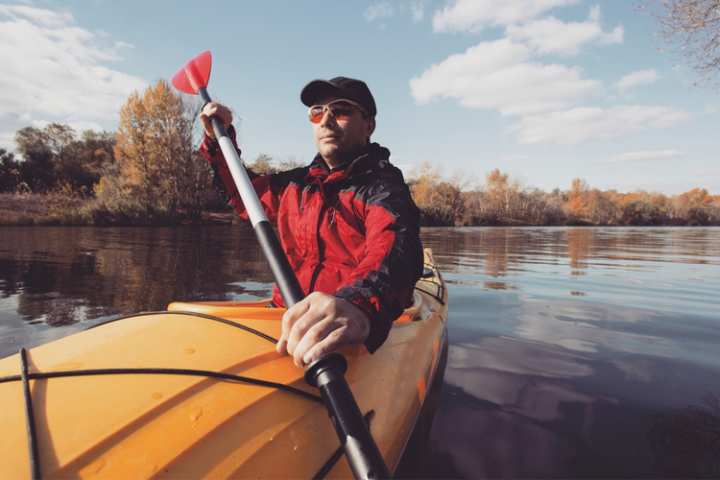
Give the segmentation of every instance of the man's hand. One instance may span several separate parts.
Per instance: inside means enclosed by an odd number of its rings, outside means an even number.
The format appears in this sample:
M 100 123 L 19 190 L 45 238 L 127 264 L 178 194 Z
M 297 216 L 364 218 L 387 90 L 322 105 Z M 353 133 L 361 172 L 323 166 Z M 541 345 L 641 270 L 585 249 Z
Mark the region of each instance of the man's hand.
M 227 129 L 232 122 L 232 114 L 230 110 L 223 105 L 216 102 L 209 102 L 204 107 L 199 116 L 199 118 L 203 126 L 206 135 L 213 139 L 215 137 L 210 118 L 214 116 L 218 118 Z
M 293 356 L 296 366 L 302 367 L 343 346 L 353 344 L 359 344 L 365 341 L 369 333 L 370 321 L 365 313 L 353 304 L 343 299 L 319 292 L 315 291 L 286 311 L 282 319 L 282 333 L 276 347 L 279 353 L 287 353 Z

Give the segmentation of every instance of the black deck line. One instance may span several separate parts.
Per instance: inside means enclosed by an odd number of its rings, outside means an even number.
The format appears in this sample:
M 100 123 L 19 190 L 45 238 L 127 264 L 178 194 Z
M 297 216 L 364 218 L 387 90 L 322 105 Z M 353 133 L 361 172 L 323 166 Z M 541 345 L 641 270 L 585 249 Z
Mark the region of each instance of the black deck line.
M 39 380 L 43 379 L 101 375 L 129 375 L 133 374 L 146 375 L 176 375 L 197 376 L 237 382 L 277 389 L 288 392 L 318 403 L 323 404 L 321 397 L 292 386 L 265 380 L 226 373 L 212 371 L 188 369 L 158 368 L 107 368 L 103 369 L 89 369 L 68 371 L 36 372 L 27 374 L 27 380 Z M 22 375 L 0 376 L 0 383 L 4 383 L 22 380 Z
M 278 340 L 262 332 L 242 324 L 238 323 L 219 317 L 203 313 L 184 311 L 152 311 L 150 312 L 143 312 L 126 315 L 99 323 L 88 327 L 84 330 L 88 330 L 119 321 L 137 317 L 162 314 L 163 315 L 179 315 L 199 317 L 225 324 L 245 331 L 251 333 L 272 343 L 276 344 Z

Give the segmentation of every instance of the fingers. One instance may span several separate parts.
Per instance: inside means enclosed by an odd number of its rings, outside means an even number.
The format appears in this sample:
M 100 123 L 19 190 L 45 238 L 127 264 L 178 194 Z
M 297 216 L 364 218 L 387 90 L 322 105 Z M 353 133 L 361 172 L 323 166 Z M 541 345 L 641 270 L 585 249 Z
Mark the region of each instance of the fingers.
M 308 331 L 316 324 L 327 318 L 333 318 L 333 316 L 328 314 L 323 307 L 322 303 L 319 303 L 309 296 L 308 298 L 308 306 L 305 312 L 298 318 L 294 321 L 287 335 L 287 350 L 291 355 L 295 354 L 296 347 L 305 336 Z
M 321 342 L 333 332 L 343 327 L 343 323 L 337 319 L 332 317 L 327 317 L 314 324 L 305 332 L 296 344 L 288 347 L 293 357 L 295 363 L 299 368 L 308 363 L 305 359 L 306 353 L 316 345 Z
M 212 138 L 215 136 L 213 130 L 211 122 L 211 117 L 217 117 L 226 128 L 232 123 L 232 114 L 230 110 L 222 104 L 215 102 L 208 102 L 203 108 L 199 116 L 206 134 Z
M 350 343 L 347 333 L 349 329 L 345 326 L 340 327 L 331 331 L 323 340 L 315 344 L 302 354 L 302 364 L 299 365 L 297 359 L 295 360 L 296 366 L 307 365 L 349 343 Z
M 291 355 L 296 365 L 301 367 L 347 344 L 362 343 L 366 339 L 369 332 L 369 319 L 364 312 L 354 305 L 346 301 L 324 293 L 314 292 L 297 304 L 286 311 L 282 319 L 282 331 L 276 347 L 278 353 Z
M 281 331 L 281 335 L 276 347 L 276 351 L 281 354 L 288 353 L 287 345 L 289 336 L 293 326 L 297 320 L 303 316 L 307 312 L 311 305 L 308 297 L 305 298 L 286 311 L 282 318 Z

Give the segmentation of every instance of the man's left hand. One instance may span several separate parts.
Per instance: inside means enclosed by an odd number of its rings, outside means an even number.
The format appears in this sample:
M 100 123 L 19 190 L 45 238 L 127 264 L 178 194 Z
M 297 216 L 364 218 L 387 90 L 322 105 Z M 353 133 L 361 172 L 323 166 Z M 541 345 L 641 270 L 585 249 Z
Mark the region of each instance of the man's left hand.
M 288 310 L 282 317 L 282 333 L 276 347 L 277 351 L 282 354 L 287 353 L 293 356 L 296 366 L 302 367 L 345 345 L 364 343 L 369 333 L 370 321 L 363 311 L 348 301 L 334 296 L 319 292 L 313 292 Z

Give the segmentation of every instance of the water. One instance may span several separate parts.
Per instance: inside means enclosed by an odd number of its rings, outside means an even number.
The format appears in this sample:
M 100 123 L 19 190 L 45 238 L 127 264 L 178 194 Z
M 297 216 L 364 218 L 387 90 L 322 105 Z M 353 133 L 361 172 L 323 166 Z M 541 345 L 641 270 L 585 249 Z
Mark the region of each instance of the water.
M 720 477 L 720 242 L 720 228 L 465 228 L 422 230 L 423 243 L 433 249 L 448 284 L 450 299 L 450 354 L 441 403 L 431 435 L 431 453 L 423 461 L 427 476 L 458 477 Z M 250 299 L 269 295 L 271 281 L 251 232 L 242 226 L 190 228 L 0 228 L 0 356 L 68 334 L 117 315 L 161 309 L 173 300 Z

